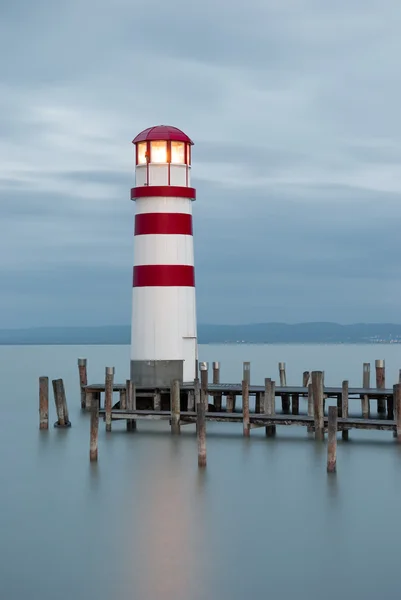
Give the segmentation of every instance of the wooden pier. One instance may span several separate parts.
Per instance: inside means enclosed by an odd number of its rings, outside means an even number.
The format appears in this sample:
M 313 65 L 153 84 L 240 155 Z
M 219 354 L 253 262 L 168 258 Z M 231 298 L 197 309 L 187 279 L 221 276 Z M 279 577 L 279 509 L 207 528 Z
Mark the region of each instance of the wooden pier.
M 250 362 L 243 363 L 242 381 L 238 383 L 220 383 L 220 363 L 213 363 L 213 374 L 210 382 L 207 362 L 199 364 L 199 378 L 193 382 L 181 383 L 177 380 L 172 381 L 170 386 L 158 389 L 136 386 L 129 380 L 124 383 L 114 382 L 114 367 L 106 367 L 104 382 L 88 384 L 86 359 L 78 359 L 81 409 L 91 412 L 90 445 L 90 460 L 97 460 L 99 418 L 104 419 L 106 432 L 111 432 L 113 421 L 126 421 L 127 431 L 135 431 L 140 420 L 163 420 L 169 422 L 172 435 L 179 435 L 182 426 L 196 424 L 199 467 L 206 467 L 206 422 L 242 423 L 242 436 L 249 437 L 253 429 L 264 428 L 267 437 L 276 436 L 277 426 L 303 426 L 318 440 L 323 440 L 328 432 L 328 448 L 327 471 L 333 474 L 337 469 L 337 432 L 341 432 L 343 441 L 348 440 L 351 429 L 392 431 L 396 441 L 401 442 L 401 371 L 396 383 L 391 387 L 385 386 L 385 366 L 383 360 L 375 360 L 376 378 L 376 387 L 370 386 L 370 363 L 363 363 L 362 387 L 351 387 L 345 379 L 340 386 L 325 386 L 323 371 L 302 372 L 302 385 L 287 385 L 285 363 L 278 363 L 279 386 L 273 378 L 265 378 L 263 386 L 251 384 Z M 55 401 L 59 418 L 57 426 L 70 425 L 62 380 L 53 381 Z M 47 380 L 43 376 L 40 380 L 40 429 L 46 428 L 47 407 L 46 392 Z

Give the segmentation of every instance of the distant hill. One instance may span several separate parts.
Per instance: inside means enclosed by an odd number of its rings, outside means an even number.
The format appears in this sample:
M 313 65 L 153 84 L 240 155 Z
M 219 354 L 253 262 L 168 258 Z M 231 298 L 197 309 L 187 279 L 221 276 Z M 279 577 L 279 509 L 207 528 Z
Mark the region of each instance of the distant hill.
M 274 323 L 267 323 L 236 325 L 229 325 L 199 324 L 198 329 L 199 343 L 354 343 L 401 343 L 401 324 L 367 324 L 363 323 L 347 325 L 327 322 L 313 322 L 296 324 Z M 29 345 L 36 344 L 61 345 L 130 344 L 130 326 L 100 326 L 98 327 L 44 327 L 21 329 L 8 329 L 0 330 L 0 345 Z

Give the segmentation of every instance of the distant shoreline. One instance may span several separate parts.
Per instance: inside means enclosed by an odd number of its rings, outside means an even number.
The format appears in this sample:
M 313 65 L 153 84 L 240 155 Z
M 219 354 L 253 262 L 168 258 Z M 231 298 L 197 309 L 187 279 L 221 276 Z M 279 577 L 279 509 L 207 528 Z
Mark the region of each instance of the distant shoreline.
M 312 322 L 295 324 L 277 323 L 267 323 L 236 325 L 218 325 L 198 324 L 198 344 L 242 345 L 317 344 L 345 345 L 366 344 L 372 345 L 383 344 L 401 344 L 401 324 L 381 323 L 377 324 L 361 323 L 345 325 L 328 322 Z M 130 345 L 130 326 L 122 326 L 74 327 L 38 327 L 15 329 L 0 329 L 0 345 Z

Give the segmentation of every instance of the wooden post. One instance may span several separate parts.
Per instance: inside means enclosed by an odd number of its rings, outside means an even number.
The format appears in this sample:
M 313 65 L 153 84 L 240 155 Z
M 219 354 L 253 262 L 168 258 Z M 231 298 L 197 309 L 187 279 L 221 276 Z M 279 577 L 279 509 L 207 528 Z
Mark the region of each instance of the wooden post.
M 206 362 L 200 362 L 199 365 L 201 380 L 200 379 L 201 390 L 205 392 L 203 399 L 205 403 L 206 412 L 208 408 L 208 363 Z
M 250 362 L 243 362 L 243 380 L 247 382 L 250 386 Z
M 53 389 L 57 415 L 58 419 L 54 426 L 59 428 L 70 427 L 71 425 L 69 420 L 67 403 L 65 393 L 63 379 L 58 379 L 56 380 L 52 380 Z
M 208 363 L 206 362 L 200 362 L 199 365 L 200 375 L 200 379 L 201 389 L 205 391 L 207 391 L 208 385 Z
M 187 408 L 188 412 L 194 412 L 195 410 L 195 397 L 194 390 L 189 390 L 188 393 Z
M 330 406 L 328 410 L 328 437 L 327 472 L 332 473 L 336 471 L 336 464 L 337 442 L 337 406 Z
M 49 381 L 48 377 L 40 377 L 39 380 L 39 430 L 48 430 L 49 404 Z
M 226 412 L 228 413 L 232 413 L 234 410 L 234 399 L 235 397 L 233 392 L 229 392 L 226 397 Z
M 60 379 L 60 391 L 62 398 L 63 403 L 64 411 L 65 422 L 67 427 L 71 426 L 71 424 L 69 418 L 69 413 L 68 409 L 66 396 L 63 379 Z
M 249 382 L 246 380 L 242 380 L 242 392 L 243 414 L 243 434 L 246 438 L 250 436 L 250 424 L 249 401 Z
M 220 363 L 215 361 L 212 365 L 213 371 L 213 383 L 215 384 L 219 384 L 220 382 Z
M 218 362 L 213 362 L 213 384 L 220 384 L 220 363 Z M 222 393 L 215 393 L 214 396 L 214 403 L 215 409 L 217 412 L 221 412 L 222 408 Z
M 294 393 L 293 395 L 292 393 L 292 414 L 295 415 L 299 415 L 299 395 L 298 393 Z
M 280 386 L 285 388 L 287 384 L 286 379 L 286 367 L 284 362 L 279 362 L 279 366 Z M 282 394 L 281 397 L 283 414 L 289 414 L 290 412 L 290 396 L 287 394 Z
M 86 389 L 85 392 L 85 409 L 87 410 L 91 408 L 91 404 L 94 393 L 93 391 L 90 391 Z
M 337 394 L 337 414 L 340 419 L 342 416 L 342 394 Z
M 113 390 L 114 382 L 114 367 L 106 367 L 105 372 L 105 413 L 106 431 L 109 432 L 111 431 L 112 419 L 111 415 L 112 409 Z
M 363 380 L 362 385 L 364 389 L 370 389 L 370 363 L 363 363 Z M 363 395 L 361 401 L 362 414 L 362 418 L 368 419 L 370 415 L 370 403 L 368 395 Z
M 347 419 L 348 419 L 349 413 L 349 382 L 347 381 L 343 381 L 342 384 L 342 418 Z M 349 438 L 349 431 L 347 430 L 343 430 L 342 433 L 342 439 L 344 440 L 348 440 Z
M 314 411 L 313 394 L 312 385 L 310 382 L 308 385 L 308 414 L 309 418 L 314 416 Z M 308 425 L 307 428 L 307 432 L 311 433 L 312 431 L 313 433 L 313 425 Z
M 172 383 L 170 390 L 171 419 L 171 434 L 180 434 L 180 383 L 178 379 L 175 379 Z
M 387 399 L 387 417 L 389 420 L 393 420 L 395 418 L 394 415 L 394 394 L 392 397 L 388 396 Z
M 380 359 L 375 361 L 376 377 L 376 389 L 385 389 L 385 361 Z M 377 410 L 378 414 L 385 414 L 386 410 L 386 404 L 384 398 L 378 397 L 377 402 Z
M 153 399 L 153 409 L 156 411 L 160 411 L 161 409 L 161 395 L 160 390 L 156 389 L 154 392 Z
M 255 413 L 259 413 L 259 414 L 264 412 L 264 393 L 262 392 L 256 392 L 255 397 Z
M 126 382 L 127 407 L 127 411 L 131 411 L 136 410 L 136 391 L 135 386 L 129 378 Z M 137 427 L 136 419 L 127 419 L 126 426 L 127 431 L 135 431 Z
M 122 410 L 126 410 L 127 406 L 127 399 L 126 392 L 126 388 L 124 388 L 120 390 L 120 409 Z
M 303 387 L 307 387 L 309 382 L 310 374 L 310 372 L 309 371 L 305 371 L 303 372 L 303 376 L 302 383 Z
M 398 442 L 401 442 L 401 384 L 397 384 L 393 386 L 395 413 L 396 423 L 395 436 Z
M 86 395 L 84 387 L 87 385 L 87 358 L 78 358 L 79 379 L 80 383 L 81 403 L 81 409 L 87 409 L 86 402 Z
M 90 461 L 98 461 L 98 437 L 99 415 L 99 400 L 97 395 L 94 395 L 92 399 L 91 406 L 90 434 Z
M 202 390 L 201 394 L 201 398 L 197 405 L 197 434 L 198 456 L 198 467 L 202 468 L 206 467 L 206 430 L 205 407 L 205 401 L 202 397 L 206 393 Z
M 271 416 L 275 416 L 275 382 L 270 379 L 272 378 L 265 378 L 265 383 L 264 406 L 264 411 L 266 415 Z M 265 431 L 267 436 L 270 437 L 274 436 L 276 432 L 276 425 L 267 425 Z
M 65 427 L 64 407 L 62 398 L 59 393 L 59 384 L 58 386 L 59 379 L 52 379 L 54 402 L 56 406 L 57 422 L 53 425 L 56 427 Z
M 312 388 L 314 407 L 315 438 L 315 439 L 320 440 L 324 440 L 324 425 L 323 402 L 324 398 L 323 389 L 323 375 L 322 371 L 312 371 Z

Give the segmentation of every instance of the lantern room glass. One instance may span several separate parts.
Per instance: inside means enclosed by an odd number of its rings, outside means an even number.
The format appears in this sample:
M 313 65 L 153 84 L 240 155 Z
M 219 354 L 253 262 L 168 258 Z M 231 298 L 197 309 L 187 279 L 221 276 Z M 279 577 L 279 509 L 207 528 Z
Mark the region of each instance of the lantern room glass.
M 167 163 L 167 141 L 151 141 L 151 163 Z
M 140 165 L 146 164 L 146 158 L 147 144 L 146 142 L 142 142 L 137 144 L 137 164 Z
M 185 143 L 183 142 L 172 141 L 171 144 L 171 163 L 178 164 L 185 164 L 186 160 L 185 161 L 185 156 L 186 152 Z

